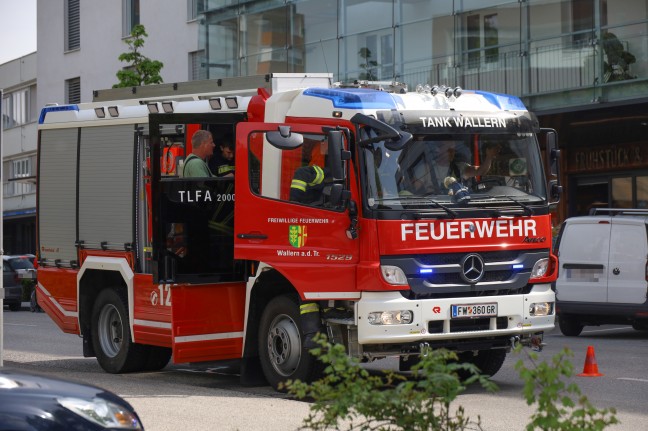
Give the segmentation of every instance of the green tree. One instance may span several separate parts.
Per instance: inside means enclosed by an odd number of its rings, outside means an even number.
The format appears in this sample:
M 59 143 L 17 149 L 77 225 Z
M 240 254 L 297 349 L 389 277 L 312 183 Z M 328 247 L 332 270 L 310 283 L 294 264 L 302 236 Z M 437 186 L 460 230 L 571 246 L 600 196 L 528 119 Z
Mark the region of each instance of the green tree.
M 117 72 L 118 83 L 112 86 L 114 88 L 129 87 L 153 84 L 158 84 L 163 82 L 160 72 L 163 66 L 162 62 L 156 60 L 152 60 L 142 54 L 140 50 L 144 47 L 145 39 L 148 36 L 143 25 L 139 24 L 134 26 L 129 37 L 125 41 L 129 48 L 129 51 L 121 54 L 118 58 L 120 61 L 129 63 L 127 67 Z
M 373 55 L 370 49 L 363 46 L 358 52 L 358 54 L 362 59 L 365 62 L 358 65 L 366 71 L 359 74 L 359 79 L 364 80 L 375 80 L 374 70 L 379 65 L 377 61 L 371 59 Z

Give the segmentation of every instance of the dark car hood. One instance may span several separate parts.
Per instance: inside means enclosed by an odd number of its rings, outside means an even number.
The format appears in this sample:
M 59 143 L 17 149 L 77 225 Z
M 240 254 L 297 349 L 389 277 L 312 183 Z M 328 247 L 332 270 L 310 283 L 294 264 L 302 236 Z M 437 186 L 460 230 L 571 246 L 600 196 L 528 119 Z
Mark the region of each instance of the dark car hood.
M 91 385 L 62 380 L 29 372 L 0 368 L 0 431 L 10 430 L 23 431 L 45 430 L 66 431 L 80 430 L 87 431 L 104 429 L 97 425 L 81 419 L 60 405 L 56 400 L 62 398 L 77 398 L 87 400 L 101 398 L 134 410 L 127 402 L 113 393 Z

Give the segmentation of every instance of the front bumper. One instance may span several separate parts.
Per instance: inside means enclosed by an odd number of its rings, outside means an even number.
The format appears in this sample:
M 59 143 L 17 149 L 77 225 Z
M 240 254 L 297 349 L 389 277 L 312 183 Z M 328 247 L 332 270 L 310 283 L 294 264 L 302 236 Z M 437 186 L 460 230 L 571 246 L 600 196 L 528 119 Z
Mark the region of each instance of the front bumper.
M 530 304 L 545 302 L 555 303 L 555 295 L 549 284 L 535 285 L 529 294 L 501 296 L 483 296 L 479 297 L 413 300 L 406 299 L 398 292 L 363 292 L 361 298 L 356 304 L 356 315 L 359 344 L 402 344 L 422 342 L 437 342 L 445 340 L 464 340 L 508 336 L 523 336 L 551 330 L 554 326 L 555 314 L 544 316 L 530 316 Z M 498 313 L 496 317 L 472 319 L 451 319 L 451 305 L 464 304 L 489 304 L 498 303 Z M 373 311 L 412 310 L 414 320 L 409 324 L 387 325 L 371 325 L 366 317 Z

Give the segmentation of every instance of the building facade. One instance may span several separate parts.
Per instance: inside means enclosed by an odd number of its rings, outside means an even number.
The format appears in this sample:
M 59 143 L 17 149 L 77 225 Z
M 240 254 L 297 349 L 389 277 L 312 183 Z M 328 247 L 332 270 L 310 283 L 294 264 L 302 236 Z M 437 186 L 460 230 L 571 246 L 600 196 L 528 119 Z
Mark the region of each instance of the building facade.
M 2 123 L 3 135 L 2 139 L 3 153 L 2 169 L 3 223 L 3 249 L 5 254 L 33 253 L 36 239 L 36 186 L 35 182 L 36 164 L 36 145 L 38 110 L 36 85 L 37 79 L 36 72 L 37 54 L 33 53 L 0 65 L 0 86 L 3 90 L 2 103 Z
M 458 86 L 517 95 L 539 116 L 541 126 L 557 128 L 563 152 L 563 182 L 566 192 L 557 214 L 557 219 L 586 213 L 591 206 L 648 207 L 648 86 L 648 1 L 622 0 L 254 0 L 204 0 L 197 5 L 202 14 L 200 43 L 205 55 L 203 76 L 210 78 L 250 75 L 272 72 L 332 72 L 339 81 L 359 79 L 400 81 L 413 88 L 418 84 Z

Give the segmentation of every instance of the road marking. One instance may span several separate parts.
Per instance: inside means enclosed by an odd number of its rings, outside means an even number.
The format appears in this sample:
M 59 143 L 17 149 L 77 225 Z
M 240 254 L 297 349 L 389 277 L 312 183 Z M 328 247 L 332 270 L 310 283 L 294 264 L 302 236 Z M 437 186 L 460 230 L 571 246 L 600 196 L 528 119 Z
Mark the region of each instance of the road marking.
M 7 323 L 5 321 L 4 325 L 7 326 L 21 326 L 34 327 L 38 327 L 38 325 L 23 324 Z
M 648 383 L 648 379 L 629 378 L 616 378 L 619 380 L 635 381 L 639 382 L 643 382 Z
M 583 333 L 605 332 L 612 331 L 627 330 L 630 328 L 626 327 L 622 327 L 620 328 L 602 329 L 597 330 L 593 330 L 583 331 Z

